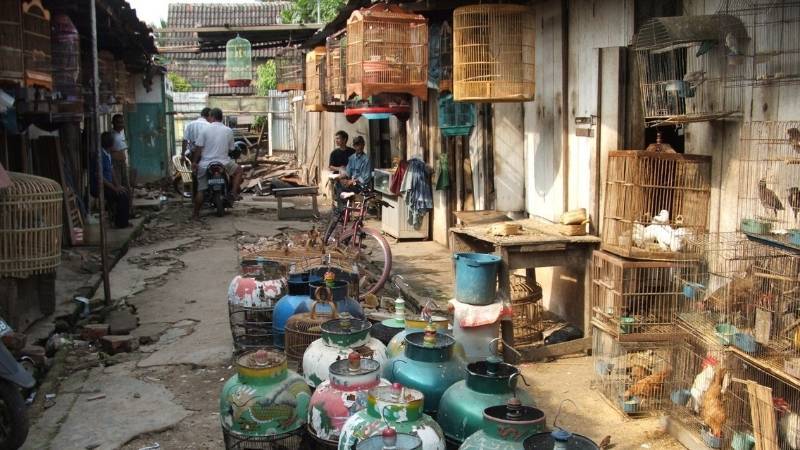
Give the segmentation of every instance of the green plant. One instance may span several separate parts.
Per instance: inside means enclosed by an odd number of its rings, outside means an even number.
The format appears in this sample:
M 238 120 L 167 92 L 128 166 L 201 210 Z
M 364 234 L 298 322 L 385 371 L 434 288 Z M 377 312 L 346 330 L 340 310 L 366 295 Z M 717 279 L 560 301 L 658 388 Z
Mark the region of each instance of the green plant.
M 270 60 L 256 68 L 256 87 L 257 95 L 262 96 L 267 96 L 270 90 L 275 89 L 277 84 L 276 68 L 274 60 Z
M 317 6 L 319 3 L 321 21 L 325 23 L 329 22 L 335 18 L 339 11 L 346 4 L 345 0 L 297 0 L 288 8 L 281 12 L 281 18 L 284 23 L 317 23 Z
M 192 90 L 192 86 L 190 82 L 183 77 L 178 74 L 174 72 L 168 72 L 167 75 L 168 79 L 172 82 L 174 92 L 188 92 Z

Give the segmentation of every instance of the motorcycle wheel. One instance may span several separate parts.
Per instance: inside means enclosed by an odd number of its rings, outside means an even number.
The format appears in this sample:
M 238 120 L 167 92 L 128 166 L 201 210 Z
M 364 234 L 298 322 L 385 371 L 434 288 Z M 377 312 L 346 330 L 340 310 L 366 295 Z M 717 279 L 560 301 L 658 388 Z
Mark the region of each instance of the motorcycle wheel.
M 217 217 L 223 217 L 225 208 L 223 197 L 222 199 L 222 193 L 216 190 L 213 195 L 213 203 L 216 209 L 216 213 Z
M 17 386 L 7 382 L 0 382 L 0 448 L 5 449 L 17 449 L 22 446 L 28 436 L 29 424 L 26 409 L 22 395 Z

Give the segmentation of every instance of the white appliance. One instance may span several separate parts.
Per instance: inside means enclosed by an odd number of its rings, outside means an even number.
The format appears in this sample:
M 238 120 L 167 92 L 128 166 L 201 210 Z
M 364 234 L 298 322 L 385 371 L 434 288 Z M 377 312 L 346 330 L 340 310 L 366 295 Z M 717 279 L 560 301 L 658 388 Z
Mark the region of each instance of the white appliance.
M 384 206 L 382 209 L 382 231 L 387 234 L 398 239 L 428 239 L 429 221 L 430 212 L 426 214 L 421 223 L 420 227 L 416 229 L 408 223 L 409 212 L 405 204 L 405 200 L 403 195 L 395 195 L 390 192 L 389 187 L 389 181 L 394 172 L 392 169 L 375 169 L 373 173 L 375 190 L 382 194 L 382 199 L 392 207 Z

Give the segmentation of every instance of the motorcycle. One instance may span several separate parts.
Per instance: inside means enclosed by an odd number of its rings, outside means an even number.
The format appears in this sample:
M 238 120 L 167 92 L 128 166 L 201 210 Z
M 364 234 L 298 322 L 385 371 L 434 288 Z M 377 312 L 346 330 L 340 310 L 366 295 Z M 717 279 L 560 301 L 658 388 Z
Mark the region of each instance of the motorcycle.
M 228 194 L 231 189 L 230 179 L 225 172 L 223 164 L 213 163 L 208 167 L 209 181 L 209 191 L 204 198 L 204 207 L 215 208 L 217 216 L 223 216 L 225 208 L 233 207 L 233 202 Z M 183 197 L 189 199 L 193 197 L 195 180 L 192 174 L 192 162 L 183 155 L 175 155 L 173 159 L 173 187 L 176 192 Z M 247 150 L 247 144 L 241 140 L 237 140 L 234 149 L 228 152 L 228 156 L 235 161 Z
M 208 179 L 208 188 L 205 192 L 206 197 L 205 201 L 210 203 L 215 208 L 217 217 L 223 217 L 225 209 L 233 206 L 233 201 L 230 195 L 231 185 L 231 181 L 226 172 L 223 164 L 218 162 L 213 162 L 207 167 Z
M 18 449 L 23 445 L 28 435 L 29 423 L 26 408 L 21 389 L 32 389 L 35 385 L 35 378 L 17 361 L 0 339 L 0 449 Z M 12 332 L 11 328 L 4 320 L 0 319 L 0 337 Z

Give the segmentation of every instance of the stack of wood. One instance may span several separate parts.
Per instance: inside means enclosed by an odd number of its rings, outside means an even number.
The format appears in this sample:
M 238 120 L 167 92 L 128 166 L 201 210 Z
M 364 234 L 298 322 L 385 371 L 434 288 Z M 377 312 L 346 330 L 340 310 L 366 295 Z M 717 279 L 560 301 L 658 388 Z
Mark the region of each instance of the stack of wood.
M 274 157 L 260 157 L 255 162 L 247 164 L 243 164 L 244 176 L 242 184 L 242 192 L 253 193 L 257 195 L 268 195 L 272 193 L 272 188 L 299 187 L 304 185 L 300 176 L 301 171 L 293 161 L 289 161 Z

